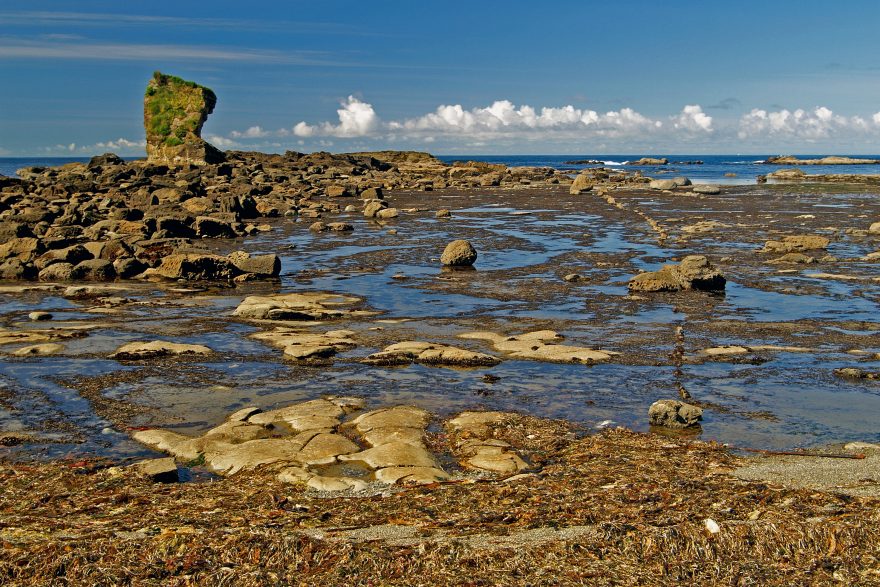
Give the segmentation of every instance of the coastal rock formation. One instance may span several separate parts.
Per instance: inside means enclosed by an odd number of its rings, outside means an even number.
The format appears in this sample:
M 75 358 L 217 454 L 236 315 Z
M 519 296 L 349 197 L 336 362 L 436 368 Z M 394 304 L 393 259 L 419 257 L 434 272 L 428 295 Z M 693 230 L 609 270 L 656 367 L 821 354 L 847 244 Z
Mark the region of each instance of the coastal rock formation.
M 628 161 L 625 165 L 638 166 L 654 166 L 667 165 L 669 162 L 667 158 L 660 158 L 644 157 L 634 161 Z
M 658 271 L 642 273 L 633 277 L 628 285 L 630 291 L 651 292 L 694 290 L 716 291 L 724 289 L 726 280 L 721 272 L 712 265 L 705 256 L 697 255 L 686 256 L 678 265 L 666 265 Z
M 880 164 L 880 160 L 874 159 L 854 158 L 842 156 L 831 156 L 815 159 L 800 159 L 794 156 L 770 156 L 762 164 L 777 165 L 859 165 Z
M 438 449 L 436 441 L 429 448 L 425 441 L 431 414 L 417 407 L 404 405 L 367 411 L 345 422 L 344 417 L 364 409 L 364 401 L 356 398 L 333 396 L 299 403 L 265 412 L 255 407 L 244 408 L 229 415 L 225 422 L 194 438 L 170 430 L 152 429 L 134 431 L 132 436 L 138 442 L 182 460 L 202 459 L 208 468 L 221 475 L 233 475 L 241 471 L 260 468 L 272 470 L 281 482 L 300 484 L 317 491 L 365 490 L 371 484 L 426 484 L 445 480 L 450 477 L 433 451 Z M 464 412 L 447 423 L 449 450 L 463 468 L 483 474 L 513 475 L 531 467 L 510 443 L 493 437 L 493 428 L 521 420 L 519 415 L 503 412 Z M 345 465 L 334 470 L 327 465 Z
M 201 165 L 221 163 L 225 158 L 223 153 L 203 140 L 200 133 L 203 125 L 216 106 L 216 96 L 213 91 L 196 83 L 156 71 L 149 82 L 144 96 L 144 125 L 146 133 L 147 158 L 149 162 L 176 165 L 190 164 Z

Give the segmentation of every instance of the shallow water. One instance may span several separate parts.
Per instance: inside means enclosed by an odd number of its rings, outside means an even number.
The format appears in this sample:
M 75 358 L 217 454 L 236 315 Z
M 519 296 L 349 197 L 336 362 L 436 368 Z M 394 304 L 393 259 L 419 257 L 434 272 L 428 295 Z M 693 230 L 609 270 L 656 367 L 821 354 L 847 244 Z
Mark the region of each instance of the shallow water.
M 390 195 L 401 208 L 431 205 L 432 211 L 407 213 L 384 226 L 350 213 L 338 218 L 355 225 L 352 235 L 310 234 L 307 222 L 274 221 L 274 230 L 244 242 L 249 251 L 278 251 L 283 267 L 281 283 L 184 293 L 163 286 L 135 285 L 123 294 L 135 302 L 98 314 L 95 301 L 66 299 L 59 291 L 0 294 L 0 325 L 15 331 L 77 325 L 95 326 L 87 337 L 68 341 L 61 356 L 23 359 L 0 354 L 0 430 L 32 432 L 48 442 L 17 447 L 13 453 L 24 456 L 99 454 L 120 457 L 150 454 L 128 439 L 127 426 L 166 426 L 193 435 L 223 421 L 226 414 L 242 406 L 276 407 L 326 394 L 349 394 L 366 398 L 370 406 L 411 402 L 444 415 L 475 408 L 517 410 L 544 417 L 565 418 L 591 428 L 605 421 L 647 431 L 647 408 L 655 399 L 676 397 L 680 385 L 705 407 L 702 437 L 742 446 L 785 448 L 820 445 L 843 440 L 880 440 L 873 416 L 880 407 L 880 386 L 875 382 L 842 380 L 831 374 L 836 367 L 880 368 L 869 354 L 880 349 L 880 330 L 866 325 L 876 323 L 878 292 L 871 264 L 846 262 L 797 268 L 794 273 L 780 274 L 756 252 L 765 236 L 746 226 L 661 244 L 641 217 L 592 200 L 510 191 L 470 193 L 447 199 L 413 192 Z M 283 360 L 281 351 L 247 337 L 267 327 L 231 320 L 231 312 L 248 293 L 329 291 L 358 297 L 378 315 L 301 328 L 314 331 L 354 329 L 359 346 L 319 365 L 300 365 Z M 455 337 L 473 329 L 512 334 L 547 328 L 564 333 L 568 343 L 621 352 L 611 363 L 591 366 L 508 359 L 489 369 L 451 369 L 420 366 L 384 368 L 361 365 L 357 359 L 399 340 L 437 341 L 495 353 L 489 345 Z M 693 200 L 665 201 L 637 194 L 631 199 L 648 213 L 686 219 L 715 212 L 721 218 L 774 218 L 773 234 L 816 232 L 831 221 L 859 227 L 847 210 L 856 209 L 860 217 L 877 217 L 878 203 L 859 194 L 833 194 L 835 217 L 817 218 L 812 227 L 793 217 L 805 208 L 804 195 L 767 199 L 764 188 L 694 204 Z M 651 270 L 689 253 L 704 253 L 722 264 L 729 277 L 726 292 L 629 296 L 625 284 L 639 270 Z M 125 341 L 155 339 L 204 344 L 216 351 L 211 358 L 124 364 L 105 358 Z M 685 326 L 687 355 L 693 359 L 701 348 L 726 344 L 804 346 L 811 352 L 763 352 L 714 361 L 694 360 L 676 368 L 672 361 L 674 326 Z M 437 261 L 446 241 L 467 237 L 480 251 L 476 271 L 443 271 Z M 100 397 L 139 409 L 119 421 L 104 416 L 71 382 L 94 381 Z M 843 258 L 856 258 L 878 247 L 876 241 L 851 238 L 840 232 L 828 252 Z M 812 272 L 858 273 L 860 282 L 810 278 Z M 53 312 L 54 321 L 30 324 L 26 313 L 39 309 Z M 433 208 L 451 207 L 452 220 L 433 219 Z M 563 275 L 582 274 L 582 282 L 565 283 Z M 494 384 L 482 380 L 488 372 L 500 379 Z M 864 356 L 846 354 L 851 349 L 865 350 Z M 4 345 L 1 353 L 24 345 Z

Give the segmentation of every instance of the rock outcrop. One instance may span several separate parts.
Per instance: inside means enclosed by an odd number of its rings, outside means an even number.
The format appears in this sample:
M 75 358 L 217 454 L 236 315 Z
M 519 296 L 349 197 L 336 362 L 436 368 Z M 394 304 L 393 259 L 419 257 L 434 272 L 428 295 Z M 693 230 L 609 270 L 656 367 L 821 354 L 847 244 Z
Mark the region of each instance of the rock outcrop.
M 667 158 L 660 158 L 644 157 L 637 160 L 627 162 L 626 165 L 639 166 L 652 166 L 667 165 L 669 162 Z
M 630 291 L 651 292 L 692 290 L 720 291 L 725 288 L 726 280 L 720 271 L 712 265 L 705 256 L 697 255 L 686 256 L 678 265 L 666 265 L 658 271 L 641 273 L 632 278 L 628 285 Z
M 216 106 L 216 95 L 208 88 L 172 75 L 163 74 L 157 71 L 149 82 L 145 93 L 144 104 L 144 123 L 146 134 L 146 149 L 149 162 L 176 165 L 194 164 L 201 165 L 221 163 L 225 158 L 224 154 L 202 139 L 200 134 L 203 125 Z
M 880 164 L 880 160 L 874 159 L 854 158 L 842 156 L 831 156 L 815 159 L 800 159 L 794 156 L 772 156 L 763 162 L 763 164 L 778 165 L 855 165 Z

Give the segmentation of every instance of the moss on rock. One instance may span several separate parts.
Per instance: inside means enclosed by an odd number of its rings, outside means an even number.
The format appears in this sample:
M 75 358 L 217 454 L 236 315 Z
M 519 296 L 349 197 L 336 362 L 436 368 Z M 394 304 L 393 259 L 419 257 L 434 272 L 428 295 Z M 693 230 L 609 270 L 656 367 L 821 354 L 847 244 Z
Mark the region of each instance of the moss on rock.
M 200 135 L 203 124 L 216 105 L 216 96 L 211 89 L 181 78 L 156 71 L 146 87 L 144 102 L 144 123 L 146 134 L 148 159 L 155 162 L 175 164 L 193 163 L 200 164 L 219 162 L 224 158 L 222 153 L 204 141 Z

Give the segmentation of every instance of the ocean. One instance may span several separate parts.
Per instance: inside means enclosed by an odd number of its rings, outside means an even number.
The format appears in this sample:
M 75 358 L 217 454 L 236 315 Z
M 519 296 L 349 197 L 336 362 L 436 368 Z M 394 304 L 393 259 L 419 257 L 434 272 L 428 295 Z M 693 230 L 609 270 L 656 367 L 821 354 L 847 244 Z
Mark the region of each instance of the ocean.
M 758 175 L 763 175 L 785 166 L 761 164 L 771 155 L 630 155 L 441 155 L 437 157 L 446 162 L 471 160 L 515 166 L 545 166 L 557 169 L 576 171 L 588 167 L 602 167 L 637 169 L 646 175 L 660 177 L 671 174 L 686 176 L 696 183 L 741 184 L 754 184 Z M 38 166 L 57 166 L 72 162 L 87 162 L 89 157 L 1 157 L 0 162 L 0 175 L 15 176 L 16 170 L 23 167 Z M 880 174 L 880 165 L 840 165 L 836 166 L 808 166 L 804 169 L 811 174 L 839 173 L 858 174 Z M 631 167 L 624 165 L 628 161 L 636 160 L 644 156 L 665 157 L 671 162 L 667 165 L 656 167 L 649 166 Z M 880 159 L 880 155 L 849 155 L 858 158 Z M 572 164 L 568 161 L 586 160 L 599 162 L 588 164 Z M 819 158 L 825 155 L 796 155 L 800 158 Z

